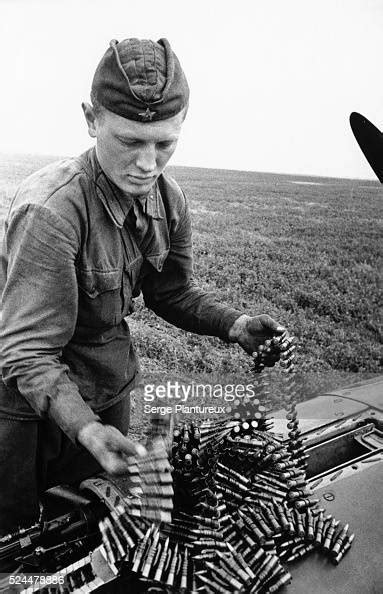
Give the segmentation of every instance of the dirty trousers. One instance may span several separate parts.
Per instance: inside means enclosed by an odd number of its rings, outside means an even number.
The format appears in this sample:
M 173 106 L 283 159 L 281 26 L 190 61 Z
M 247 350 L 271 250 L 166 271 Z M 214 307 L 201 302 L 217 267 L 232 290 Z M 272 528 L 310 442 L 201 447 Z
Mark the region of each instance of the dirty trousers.
M 58 484 L 75 484 L 101 471 L 100 466 L 86 449 L 73 443 L 55 423 L 48 420 L 16 420 L 0 418 L 0 536 L 14 531 L 20 526 L 29 526 L 39 518 L 39 496 L 47 489 Z M 128 397 L 98 414 L 103 423 L 115 426 L 124 434 L 128 433 L 130 413 L 130 398 Z

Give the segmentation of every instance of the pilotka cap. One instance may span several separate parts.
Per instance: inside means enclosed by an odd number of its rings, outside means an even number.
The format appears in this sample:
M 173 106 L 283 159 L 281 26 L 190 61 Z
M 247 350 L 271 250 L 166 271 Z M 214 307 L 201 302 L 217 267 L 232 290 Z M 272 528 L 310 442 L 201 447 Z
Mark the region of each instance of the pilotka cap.
M 162 120 L 175 116 L 188 104 L 189 94 L 189 89 L 187 81 L 178 59 L 172 50 L 169 43 L 166 39 L 161 39 L 157 42 L 133 38 L 120 41 L 112 40 L 108 49 L 102 58 L 96 70 L 92 85 L 92 97 L 108 110 L 128 119 L 144 122 Z

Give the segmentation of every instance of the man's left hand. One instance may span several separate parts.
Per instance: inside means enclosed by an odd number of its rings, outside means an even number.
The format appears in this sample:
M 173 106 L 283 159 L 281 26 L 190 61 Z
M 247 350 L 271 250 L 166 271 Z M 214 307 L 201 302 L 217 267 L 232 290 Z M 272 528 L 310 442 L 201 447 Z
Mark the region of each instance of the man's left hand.
M 230 329 L 229 334 L 229 338 L 230 342 L 237 342 L 248 354 L 252 354 L 256 350 L 258 346 L 274 336 L 281 335 L 287 330 L 268 315 L 264 314 L 252 317 L 244 314 L 236 320 Z

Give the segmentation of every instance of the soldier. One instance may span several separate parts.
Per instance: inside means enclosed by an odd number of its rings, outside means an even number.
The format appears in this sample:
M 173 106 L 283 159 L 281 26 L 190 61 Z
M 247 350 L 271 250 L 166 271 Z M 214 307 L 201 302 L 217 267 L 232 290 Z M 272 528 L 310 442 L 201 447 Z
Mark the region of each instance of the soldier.
M 165 320 L 183 329 L 240 344 L 249 354 L 269 336 L 285 331 L 269 315 L 250 316 L 218 302 L 215 296 L 196 287 L 192 280 L 192 248 L 189 209 L 183 191 L 163 170 L 175 150 L 188 107 L 189 87 L 179 62 L 166 39 L 157 41 L 129 39 L 112 42 L 97 67 L 92 84 L 91 102 L 82 105 L 90 136 L 96 140 L 95 146 L 80 156 L 51 164 L 24 180 L 17 192 L 6 219 L 2 258 L 3 268 L 2 294 L 0 412 L 0 534 L 34 522 L 39 515 L 39 495 L 56 483 L 75 483 L 103 469 L 112 475 L 126 471 L 126 454 L 144 454 L 144 448 L 125 437 L 129 426 L 129 396 L 137 376 L 137 363 L 126 318 L 132 311 L 132 300 L 142 292 L 146 305 Z

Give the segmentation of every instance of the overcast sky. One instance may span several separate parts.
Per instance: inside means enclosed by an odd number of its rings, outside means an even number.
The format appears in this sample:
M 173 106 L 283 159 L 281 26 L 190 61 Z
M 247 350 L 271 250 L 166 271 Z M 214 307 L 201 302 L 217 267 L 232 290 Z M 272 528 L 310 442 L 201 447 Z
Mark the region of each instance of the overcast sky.
M 78 154 L 90 145 L 80 106 L 82 100 L 88 100 L 93 71 L 112 38 L 168 38 L 183 65 L 191 87 L 190 110 L 173 163 L 183 165 L 353 177 L 375 178 L 350 132 L 348 120 L 351 111 L 359 111 L 383 129 L 383 1 L 363 0 L 189 0 L 76 0 L 0 0 L 0 63 L 1 67 L 0 98 L 0 151 L 66 155 Z

